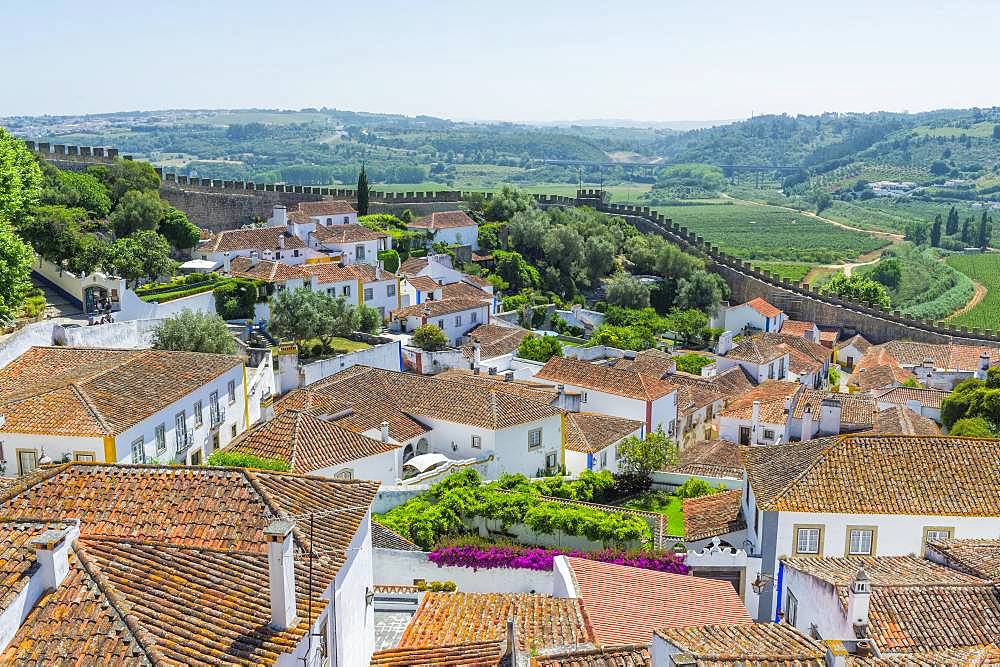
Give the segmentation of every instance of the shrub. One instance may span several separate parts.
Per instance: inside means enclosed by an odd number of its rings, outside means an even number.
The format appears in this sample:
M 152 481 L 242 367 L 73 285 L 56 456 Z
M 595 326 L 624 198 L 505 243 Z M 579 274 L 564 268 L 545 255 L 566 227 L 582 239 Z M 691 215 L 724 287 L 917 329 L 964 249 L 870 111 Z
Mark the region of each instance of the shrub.
M 512 545 L 455 545 L 436 548 L 428 554 L 428 559 L 439 566 L 453 566 L 477 569 L 527 569 L 539 571 L 552 571 L 555 556 L 561 555 L 678 574 L 687 574 L 687 568 L 678 556 L 669 552 L 629 552 L 614 550 L 587 552 L 576 550 L 571 551 Z
M 688 354 L 678 355 L 673 358 L 676 364 L 677 370 L 697 375 L 701 375 L 701 369 L 705 366 L 709 365 L 714 362 L 711 358 L 698 354 L 690 353 Z
M 214 288 L 214 293 L 217 312 L 226 320 L 252 319 L 254 315 L 254 306 L 258 302 L 263 282 L 242 278 L 232 278 L 217 283 Z M 205 291 L 208 287 L 198 289 Z
M 726 487 L 720 484 L 719 487 L 713 487 L 706 481 L 699 478 L 691 477 L 675 490 L 675 495 L 683 499 L 695 498 L 716 493 L 720 491 L 724 491 Z
M 161 290 L 151 294 L 144 294 L 140 296 L 141 300 L 148 302 L 162 303 L 194 295 L 210 291 L 214 288 L 212 284 L 202 284 L 186 289 L 181 289 Z
M 378 253 L 378 258 L 383 264 L 385 270 L 394 273 L 399 269 L 400 263 L 400 255 L 396 250 L 390 249 Z
M 222 450 L 217 450 L 208 457 L 208 465 L 224 467 L 241 467 L 265 470 L 287 471 L 291 468 L 288 462 L 278 459 L 272 459 L 260 457 L 244 453 Z
M 986 419 L 981 417 L 963 418 L 955 421 L 948 433 L 951 436 L 961 437 L 992 438 L 996 437 L 997 429 L 990 424 Z
M 426 324 L 417 328 L 412 335 L 412 343 L 423 350 L 430 351 L 435 351 L 440 350 L 447 346 L 448 342 L 447 338 L 442 330 L 435 325 L 430 324 Z
M 522 340 L 517 349 L 517 356 L 521 358 L 544 363 L 554 356 L 563 356 L 563 350 L 561 342 L 555 336 L 537 336 L 533 334 L 529 334 Z

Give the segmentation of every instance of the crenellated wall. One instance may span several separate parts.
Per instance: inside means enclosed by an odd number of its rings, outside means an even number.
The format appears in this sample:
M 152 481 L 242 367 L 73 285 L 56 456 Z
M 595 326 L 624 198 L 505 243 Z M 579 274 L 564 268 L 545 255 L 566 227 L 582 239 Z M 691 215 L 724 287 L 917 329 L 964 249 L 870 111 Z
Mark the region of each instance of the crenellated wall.
M 128 160 L 133 158 L 129 155 L 120 155 L 118 149 L 112 148 L 58 144 L 53 144 L 49 142 L 37 142 L 26 139 L 25 144 L 28 149 L 61 169 L 73 171 L 81 171 L 92 164 L 112 164 L 117 157 Z

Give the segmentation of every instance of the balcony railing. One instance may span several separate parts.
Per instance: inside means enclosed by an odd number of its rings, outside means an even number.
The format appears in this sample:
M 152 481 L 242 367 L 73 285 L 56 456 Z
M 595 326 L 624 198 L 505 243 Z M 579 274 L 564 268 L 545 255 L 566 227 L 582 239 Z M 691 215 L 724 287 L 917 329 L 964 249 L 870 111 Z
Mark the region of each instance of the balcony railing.
M 191 446 L 194 444 L 194 429 L 190 428 L 186 429 L 175 430 L 176 450 L 179 453 L 186 451 Z
M 220 405 L 210 408 L 210 422 L 212 428 L 217 428 L 225 421 L 226 415 L 226 408 Z

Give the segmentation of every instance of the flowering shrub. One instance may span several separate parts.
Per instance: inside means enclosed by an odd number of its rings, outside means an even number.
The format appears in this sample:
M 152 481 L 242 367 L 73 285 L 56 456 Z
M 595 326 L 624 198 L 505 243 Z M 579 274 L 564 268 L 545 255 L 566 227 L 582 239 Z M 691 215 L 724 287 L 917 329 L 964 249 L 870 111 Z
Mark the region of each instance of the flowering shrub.
M 542 571 L 552 571 L 554 556 L 563 555 L 609 563 L 678 574 L 687 574 L 687 568 L 679 557 L 671 553 L 634 553 L 612 550 L 593 552 L 567 551 L 534 547 L 523 547 L 502 545 L 492 546 L 463 545 L 441 547 L 430 552 L 428 558 L 440 567 L 448 565 L 478 569 L 526 569 Z

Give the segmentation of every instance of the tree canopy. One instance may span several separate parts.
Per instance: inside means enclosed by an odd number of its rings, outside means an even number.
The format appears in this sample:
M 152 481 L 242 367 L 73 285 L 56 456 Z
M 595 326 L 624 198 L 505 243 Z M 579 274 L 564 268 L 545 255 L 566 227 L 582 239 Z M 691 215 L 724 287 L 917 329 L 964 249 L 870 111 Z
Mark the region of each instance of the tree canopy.
M 438 326 L 431 324 L 424 324 L 416 329 L 412 335 L 411 342 L 422 350 L 431 351 L 435 351 L 440 350 L 447 346 L 448 341 L 444 332 Z
M 677 447 L 675 442 L 667 437 L 661 427 L 649 433 L 643 438 L 632 436 L 627 437 L 617 445 L 618 463 L 619 470 L 624 474 L 648 479 L 652 472 L 662 470 L 667 466 L 677 463 Z
M 225 321 L 217 314 L 208 314 L 185 309 L 180 313 L 163 321 L 155 330 L 153 336 L 153 345 L 154 349 L 225 354 L 234 354 L 236 349 L 235 342 L 228 330 Z
M 868 277 L 863 276 L 856 273 L 848 277 L 841 273 L 837 273 L 827 283 L 820 288 L 821 293 L 833 295 L 841 298 L 860 302 L 869 306 L 884 309 L 889 309 L 891 301 L 885 286 Z
M 523 359 L 527 359 L 544 363 L 554 356 L 563 356 L 563 350 L 562 343 L 554 336 L 538 336 L 533 334 L 529 334 L 522 340 L 517 349 L 516 357 L 517 356 Z

